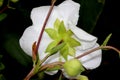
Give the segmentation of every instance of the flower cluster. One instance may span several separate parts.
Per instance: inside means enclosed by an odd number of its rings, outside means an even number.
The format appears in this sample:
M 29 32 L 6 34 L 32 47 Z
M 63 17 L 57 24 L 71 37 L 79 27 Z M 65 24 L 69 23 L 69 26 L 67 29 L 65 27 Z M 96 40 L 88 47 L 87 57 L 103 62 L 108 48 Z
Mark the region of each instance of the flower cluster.
M 49 29 L 52 29 L 55 25 L 56 20 L 59 19 L 58 23 L 59 22 L 64 22 L 64 26 L 66 30 L 71 31 L 73 35 L 71 37 L 77 42 L 81 44 L 76 46 L 70 51 L 75 50 L 72 52 L 75 52 L 74 56 L 69 55 L 67 56 L 67 60 L 69 60 L 82 54 L 87 51 L 97 47 L 100 45 L 97 42 L 97 38 L 95 36 L 91 35 L 80 28 L 76 27 L 79 17 L 80 4 L 77 3 L 71 0 L 67 0 L 65 1 L 58 5 L 53 8 L 52 12 L 48 21 L 45 28 L 47 30 L 45 31 L 44 31 L 40 45 L 38 50 L 39 56 L 41 60 L 49 53 L 47 52 L 46 51 L 46 50 L 48 46 L 54 40 L 48 35 L 51 34 L 57 34 L 52 32 L 51 33 L 46 31 Z M 26 29 L 23 34 L 19 41 L 20 43 L 21 48 L 29 55 L 32 56 L 32 46 L 34 42 L 38 40 L 39 34 L 41 33 L 43 24 L 44 24 L 45 19 L 49 10 L 50 6 L 39 6 L 41 7 L 34 8 L 31 13 L 31 17 L 33 24 Z M 101 62 L 101 50 L 97 50 L 93 52 L 92 53 L 85 56 L 79 59 L 78 59 L 81 63 L 86 69 L 93 69 L 99 66 Z M 66 60 L 63 55 L 62 58 L 59 51 L 57 53 L 49 57 L 48 58 L 43 64 L 43 65 L 46 64 L 58 61 L 65 62 L 66 62 Z M 57 70 L 55 71 L 46 71 L 47 74 L 53 75 L 58 72 L 57 71 Z M 63 73 L 67 78 L 71 78 L 71 76 L 70 76 L 63 71 L 65 73 Z M 64 38 L 66 37 L 65 35 Z

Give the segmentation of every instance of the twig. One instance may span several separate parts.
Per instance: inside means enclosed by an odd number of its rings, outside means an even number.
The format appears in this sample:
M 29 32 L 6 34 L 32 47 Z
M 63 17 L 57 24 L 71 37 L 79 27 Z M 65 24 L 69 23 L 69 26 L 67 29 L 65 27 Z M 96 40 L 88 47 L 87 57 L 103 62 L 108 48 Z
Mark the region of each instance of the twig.
M 0 10 L 0 13 L 4 12 L 7 8 L 8 10 L 8 6 L 5 6 L 4 8 Z
M 120 50 L 117 49 L 117 48 L 110 46 L 99 46 L 101 47 L 97 47 L 86 52 L 81 55 L 80 55 L 74 58 L 79 59 L 80 58 L 93 52 L 100 49 L 111 49 L 115 51 L 120 54 Z
M 24 79 L 24 80 L 28 80 L 33 76 L 34 72 L 34 68 L 32 68 L 32 69 L 29 73 Z
M 81 55 L 80 55 L 76 57 L 75 58 L 75 59 L 79 59 L 97 50 L 102 49 L 111 49 L 115 51 L 120 54 L 120 50 L 117 49 L 117 48 L 110 46 L 99 46 L 101 47 L 97 47 L 86 52 Z M 65 63 L 63 62 L 57 61 L 59 62 L 55 62 L 43 65 L 40 69 L 40 71 L 44 70 L 51 67 L 52 66 L 53 67 L 54 66 L 61 65 L 61 66 Z
M 50 9 L 47 15 L 45 20 L 40 34 L 38 39 L 37 46 L 35 50 L 35 53 L 37 53 L 39 47 L 42 37 L 44 30 L 50 16 L 54 6 L 56 0 L 55 0 L 53 1 L 52 2 L 52 6 L 51 4 Z
M 53 3 L 52 4 L 48 13 L 46 17 L 45 21 L 43 25 L 42 30 L 39 36 L 38 41 L 36 45 L 36 47 L 34 51 L 35 55 L 36 54 L 38 53 L 38 49 L 41 41 L 44 30 L 49 18 L 52 11 L 55 3 L 57 1 L 55 0 L 51 2 Z M 28 75 L 24 78 L 24 80 L 28 80 L 34 75 L 35 75 L 34 71 L 35 67 L 34 65 L 31 71 L 30 71 Z

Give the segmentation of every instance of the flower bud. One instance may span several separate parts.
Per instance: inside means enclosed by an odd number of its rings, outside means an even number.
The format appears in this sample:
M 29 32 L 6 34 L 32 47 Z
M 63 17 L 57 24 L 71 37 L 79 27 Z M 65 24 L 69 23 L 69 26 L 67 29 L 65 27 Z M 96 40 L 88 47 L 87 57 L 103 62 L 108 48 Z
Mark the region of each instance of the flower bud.
M 77 78 L 77 80 L 89 80 L 87 76 L 81 75 L 80 74 Z
M 78 59 L 72 59 L 70 60 L 65 62 L 64 66 L 63 64 L 64 69 L 68 76 L 73 77 L 77 76 L 78 75 L 85 70 L 82 65 Z

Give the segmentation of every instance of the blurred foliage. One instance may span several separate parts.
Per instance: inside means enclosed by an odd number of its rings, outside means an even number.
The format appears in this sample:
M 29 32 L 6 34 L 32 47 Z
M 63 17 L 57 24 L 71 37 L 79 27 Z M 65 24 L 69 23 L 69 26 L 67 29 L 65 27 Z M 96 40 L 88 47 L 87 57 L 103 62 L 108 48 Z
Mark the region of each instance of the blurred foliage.
M 4 69 L 5 67 L 1 61 L 2 57 L 2 55 L 0 55 L 0 71 Z
M 3 74 L 2 73 L 2 72 L 5 68 L 4 64 L 2 62 L 2 57 L 4 56 L 0 55 L 0 80 L 5 80 L 5 78 Z
M 5 0 L 0 0 L 0 8 L 3 4 L 3 1 Z
M 86 31 L 90 33 L 92 33 L 96 25 L 97 21 L 98 20 L 101 13 L 103 9 L 105 2 L 105 0 L 76 0 L 79 1 L 81 5 L 80 12 L 79 24 L 78 25 Z
M 31 63 L 32 60 L 31 60 L 30 56 L 29 56 L 23 52 L 21 48 L 20 47 L 19 42 L 18 44 L 19 41 L 17 40 L 19 40 L 16 36 L 12 35 L 8 35 L 6 43 L 5 44 L 5 48 L 7 52 L 8 50 L 8 53 L 20 63 L 25 66 L 26 66 L 30 63 Z M 9 39 L 9 37 L 10 37 L 10 38 Z
M 7 17 L 7 14 L 3 13 L 1 13 L 0 16 L 0 21 L 1 21 Z

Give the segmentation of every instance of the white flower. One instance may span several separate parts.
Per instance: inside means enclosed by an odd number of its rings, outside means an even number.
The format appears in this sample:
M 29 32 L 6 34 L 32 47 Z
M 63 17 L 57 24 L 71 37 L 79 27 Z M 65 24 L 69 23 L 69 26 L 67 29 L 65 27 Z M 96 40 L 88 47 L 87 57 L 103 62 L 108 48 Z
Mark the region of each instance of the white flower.
M 65 1 L 59 5 L 54 7 L 54 8 L 46 26 L 46 28 L 50 27 L 52 28 L 54 23 L 57 18 L 64 21 L 64 23 L 67 29 L 71 29 L 72 30 L 74 34 L 74 38 L 78 40 L 81 44 L 81 46 L 77 47 L 76 48 L 76 56 L 80 55 L 89 50 L 99 46 L 97 42 L 97 38 L 89 34 L 76 26 L 78 21 L 79 15 L 79 11 L 80 5 L 77 3 L 71 0 L 67 0 Z M 31 17 L 33 24 L 34 25 L 29 26 L 24 32 L 19 42 L 21 47 L 28 55 L 32 56 L 32 44 L 39 39 L 38 38 L 38 37 L 40 33 L 44 22 L 50 7 L 51 6 L 43 6 L 35 8 L 34 8 L 31 13 Z M 80 59 L 81 62 L 86 69 L 93 69 L 99 66 L 101 62 L 101 50 L 96 50 L 98 51 L 92 52 L 92 53 L 81 58 Z M 45 51 L 45 50 L 50 42 L 52 41 L 51 39 L 45 31 L 43 34 L 43 35 L 38 52 L 39 52 L 40 59 L 42 59 L 46 56 Z M 59 55 L 58 53 L 48 58 L 44 63 L 45 64 L 57 61 L 59 61 Z M 50 72 L 45 72 L 52 75 L 56 73 L 58 71 L 54 71 Z M 68 59 L 70 59 L 73 57 L 69 56 L 68 55 Z M 64 75 L 69 78 L 66 74 Z

